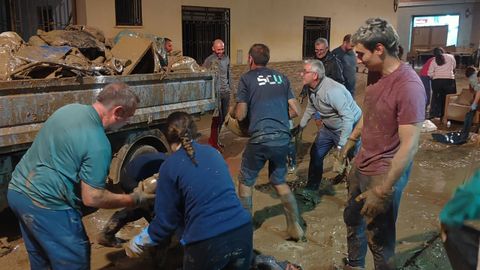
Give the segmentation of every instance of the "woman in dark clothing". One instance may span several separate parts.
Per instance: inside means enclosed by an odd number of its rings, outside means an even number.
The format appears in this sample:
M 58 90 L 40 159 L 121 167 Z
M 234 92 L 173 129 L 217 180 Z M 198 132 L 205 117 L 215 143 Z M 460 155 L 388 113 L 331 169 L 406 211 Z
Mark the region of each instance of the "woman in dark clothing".
M 173 233 L 177 233 L 184 248 L 183 269 L 249 269 L 252 255 L 252 237 L 253 233 L 250 214 L 242 207 L 236 195 L 232 179 L 226 163 L 218 151 L 209 146 L 199 144 L 193 141 L 193 136 L 197 133 L 195 124 L 190 116 L 183 112 L 177 112 L 170 115 L 167 120 L 168 126 L 166 137 L 173 152 L 161 165 L 157 184 L 155 204 L 155 216 L 151 223 L 129 242 L 125 249 L 129 257 L 141 256 L 146 246 L 164 245 Z
M 443 117 L 444 113 L 445 105 L 445 99 L 447 94 L 452 94 L 456 93 L 455 74 L 456 63 L 455 59 L 452 55 L 444 53 L 442 48 L 434 48 L 434 54 L 435 60 L 431 62 L 428 72 L 428 76 L 433 79 L 431 83 L 432 89 L 432 96 L 429 116 L 432 118 L 439 118 Z

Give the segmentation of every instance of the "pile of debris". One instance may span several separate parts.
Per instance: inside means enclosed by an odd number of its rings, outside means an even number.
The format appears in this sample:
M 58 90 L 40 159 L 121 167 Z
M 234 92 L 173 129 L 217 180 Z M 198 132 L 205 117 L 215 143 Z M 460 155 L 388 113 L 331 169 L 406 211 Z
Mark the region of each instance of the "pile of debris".
M 161 67 L 161 59 L 167 57 L 164 47 L 164 38 L 155 35 L 138 33 L 130 31 L 122 31 L 114 39 L 106 39 L 102 31 L 90 26 L 71 25 L 62 30 L 55 30 L 48 32 L 40 30 L 26 42 L 16 32 L 5 32 L 0 34 L 0 80 L 36 79 L 45 78 L 57 78 L 79 76 L 124 75 L 134 74 L 163 73 L 175 70 L 189 70 L 194 72 L 202 70 L 192 58 L 182 56 L 179 52 L 171 59 L 168 67 Z

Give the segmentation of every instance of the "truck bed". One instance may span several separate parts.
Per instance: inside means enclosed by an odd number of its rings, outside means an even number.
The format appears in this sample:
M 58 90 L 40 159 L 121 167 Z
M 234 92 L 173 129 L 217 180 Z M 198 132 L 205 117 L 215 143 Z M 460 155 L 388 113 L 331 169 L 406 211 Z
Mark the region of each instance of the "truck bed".
M 74 78 L 25 80 L 0 82 L 0 140 L 0 155 L 27 149 L 32 142 L 43 123 L 54 111 L 63 106 L 71 103 L 92 104 L 98 92 L 106 85 L 113 82 L 123 82 L 131 86 L 140 98 L 139 106 L 129 125 L 125 126 L 122 130 L 130 129 L 141 126 L 153 125 L 162 121 L 172 112 L 181 110 L 192 114 L 215 110 L 216 96 L 214 89 L 214 75 L 208 72 L 190 73 L 176 73 L 166 75 L 160 74 L 142 74 L 123 76 L 80 77 Z

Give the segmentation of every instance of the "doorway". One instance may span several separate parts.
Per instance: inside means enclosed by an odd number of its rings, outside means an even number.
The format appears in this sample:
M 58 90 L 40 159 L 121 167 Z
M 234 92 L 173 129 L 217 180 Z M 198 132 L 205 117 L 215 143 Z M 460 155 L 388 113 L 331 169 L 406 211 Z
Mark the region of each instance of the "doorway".
M 314 44 L 316 39 L 322 37 L 326 39 L 330 42 L 330 28 L 331 18 L 323 17 L 308 17 L 304 16 L 303 35 L 303 48 L 302 53 L 303 59 L 314 58 L 315 56 L 315 48 Z
M 230 9 L 226 8 L 196 7 L 194 6 L 182 6 L 182 32 L 183 54 L 193 58 L 201 65 L 206 58 L 212 53 L 212 42 L 216 39 L 222 39 L 225 44 L 225 53 L 230 56 Z

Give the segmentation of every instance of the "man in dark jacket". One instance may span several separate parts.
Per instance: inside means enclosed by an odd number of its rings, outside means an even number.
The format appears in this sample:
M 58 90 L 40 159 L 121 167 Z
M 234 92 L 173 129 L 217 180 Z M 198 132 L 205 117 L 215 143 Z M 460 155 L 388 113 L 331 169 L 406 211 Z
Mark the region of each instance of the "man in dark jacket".
M 315 42 L 315 58 L 321 61 L 325 68 L 325 75 L 330 78 L 342 84 L 346 83 L 345 82 L 343 74 L 343 68 L 341 62 L 334 54 L 329 51 L 329 46 L 328 41 L 324 38 L 318 38 Z
M 323 63 L 325 70 L 325 76 L 326 76 L 334 80 L 343 85 L 345 85 L 345 80 L 343 74 L 343 67 L 341 61 L 333 53 L 329 51 L 329 46 L 328 41 L 324 38 L 318 38 L 315 42 L 315 59 L 319 60 Z M 299 96 L 302 97 L 302 104 L 304 99 L 308 94 L 308 86 L 304 86 Z

